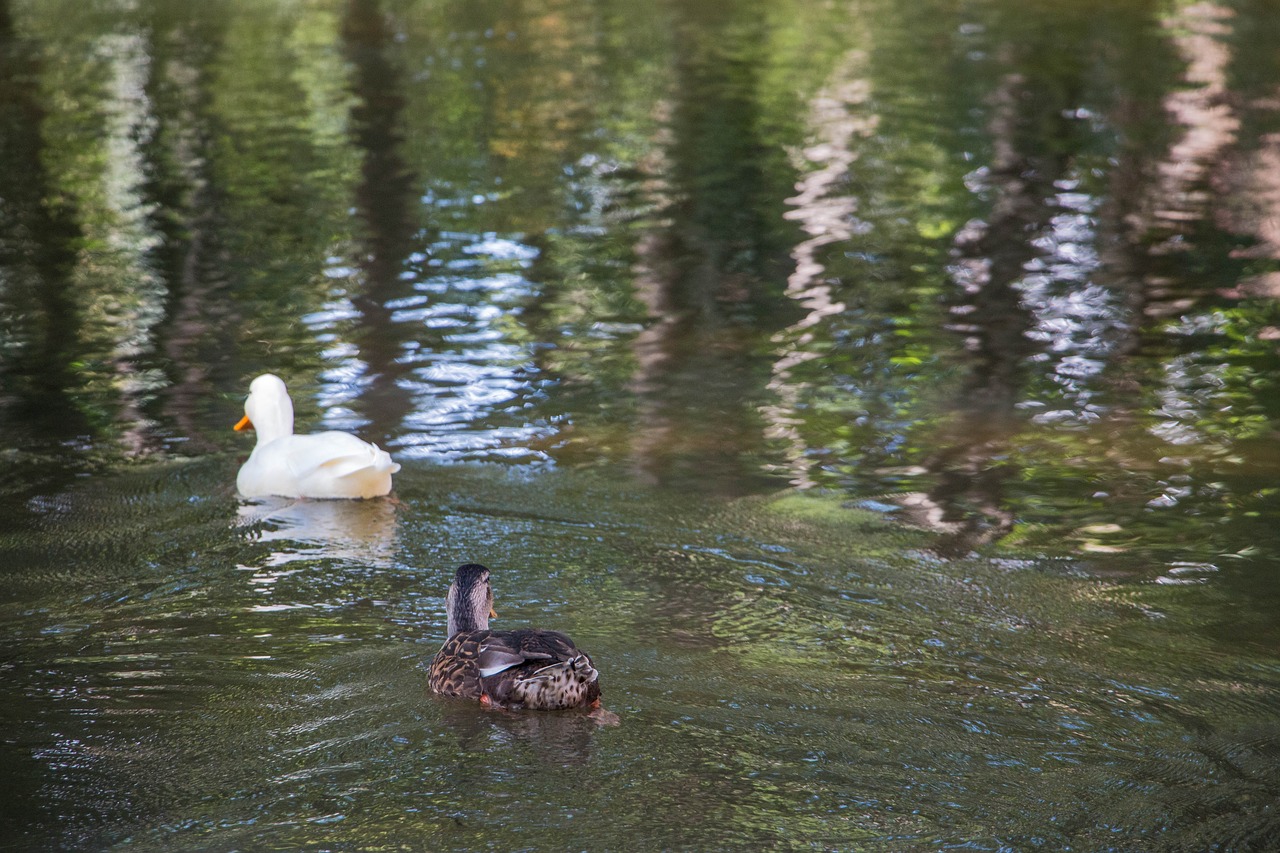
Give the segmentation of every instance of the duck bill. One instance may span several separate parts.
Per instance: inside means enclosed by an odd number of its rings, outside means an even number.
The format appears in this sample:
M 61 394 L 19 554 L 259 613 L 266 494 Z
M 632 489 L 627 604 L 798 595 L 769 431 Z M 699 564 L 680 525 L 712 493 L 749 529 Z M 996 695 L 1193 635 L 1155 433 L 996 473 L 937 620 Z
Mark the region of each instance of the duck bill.
M 494 608 L 491 607 L 489 613 L 489 618 L 499 618 L 499 616 Z
M 247 414 L 232 428 L 236 431 L 243 431 L 253 429 L 253 425 Z

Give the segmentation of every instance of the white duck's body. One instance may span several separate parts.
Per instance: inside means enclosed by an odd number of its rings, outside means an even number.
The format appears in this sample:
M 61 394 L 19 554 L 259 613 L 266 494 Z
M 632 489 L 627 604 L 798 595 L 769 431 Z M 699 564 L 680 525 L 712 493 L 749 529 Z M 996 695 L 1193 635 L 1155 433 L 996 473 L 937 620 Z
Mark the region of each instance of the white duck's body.
M 245 406 L 245 418 L 236 426 L 237 430 L 253 427 L 257 433 L 257 444 L 237 475 L 237 489 L 246 497 L 275 496 L 317 498 L 370 498 L 388 494 L 392 486 L 391 475 L 401 468 L 385 451 L 348 433 L 333 431 L 304 435 L 293 434 L 293 407 L 284 382 L 273 374 L 264 374 L 253 381 Z

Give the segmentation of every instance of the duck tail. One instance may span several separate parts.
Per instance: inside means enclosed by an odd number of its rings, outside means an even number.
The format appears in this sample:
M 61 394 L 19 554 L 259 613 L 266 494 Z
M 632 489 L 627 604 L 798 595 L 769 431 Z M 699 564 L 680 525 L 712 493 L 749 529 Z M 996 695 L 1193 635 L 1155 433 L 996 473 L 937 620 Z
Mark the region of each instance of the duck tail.
M 368 444 L 369 453 L 353 453 L 326 460 L 320 467 L 324 469 L 328 476 L 339 478 L 371 474 L 393 474 L 399 471 L 401 466 L 392 460 L 391 455 L 372 444 Z
M 373 455 L 374 459 L 373 466 L 377 471 L 392 474 L 396 473 L 401 470 L 401 465 L 393 461 L 389 453 L 374 445 L 370 445 L 374 452 Z

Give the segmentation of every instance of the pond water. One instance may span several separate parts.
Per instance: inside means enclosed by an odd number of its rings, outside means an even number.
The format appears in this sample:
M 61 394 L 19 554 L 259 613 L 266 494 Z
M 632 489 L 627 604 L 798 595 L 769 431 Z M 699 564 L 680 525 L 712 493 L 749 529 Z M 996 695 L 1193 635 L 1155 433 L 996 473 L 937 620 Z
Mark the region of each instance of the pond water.
M 1266 850 L 1280 838 L 1280 343 L 1280 19 L 1268 3 L 744 0 L 709 3 L 454 3 L 423 0 L 228 0 L 218 3 L 0 0 L 0 849 L 22 850 L 871 849 Z M 614 726 L 576 712 L 503 714 L 428 694 L 424 666 L 444 638 L 444 595 L 455 566 L 472 560 L 492 567 L 501 628 L 535 623 L 569 632 L 596 660 Z M 233 432 L 251 378 L 270 370 L 290 383 L 301 428 L 354 430 L 400 461 L 393 498 L 359 503 L 240 498 L 233 483 L 252 439 Z

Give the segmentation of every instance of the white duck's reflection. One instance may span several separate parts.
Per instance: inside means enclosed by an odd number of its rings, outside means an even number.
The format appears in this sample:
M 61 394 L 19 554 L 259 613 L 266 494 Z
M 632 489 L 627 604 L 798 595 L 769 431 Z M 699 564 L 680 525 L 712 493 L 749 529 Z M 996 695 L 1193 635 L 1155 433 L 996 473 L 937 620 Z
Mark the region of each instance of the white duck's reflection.
M 259 541 L 281 543 L 262 563 L 261 568 L 277 568 L 299 560 L 329 559 L 358 562 L 369 567 L 386 568 L 393 564 L 396 547 L 396 502 L 379 499 L 363 501 L 315 500 L 267 497 L 242 502 L 237 510 L 236 526 L 240 528 L 256 528 L 254 537 Z

